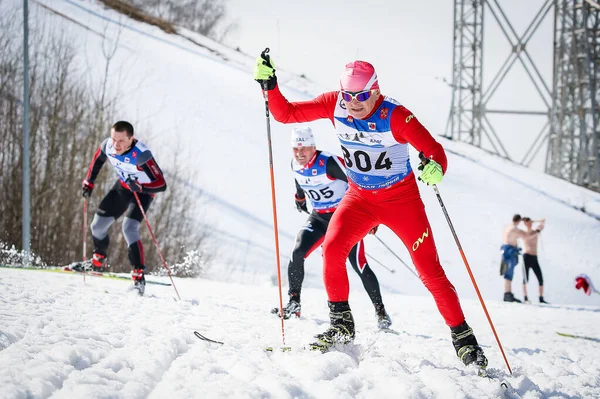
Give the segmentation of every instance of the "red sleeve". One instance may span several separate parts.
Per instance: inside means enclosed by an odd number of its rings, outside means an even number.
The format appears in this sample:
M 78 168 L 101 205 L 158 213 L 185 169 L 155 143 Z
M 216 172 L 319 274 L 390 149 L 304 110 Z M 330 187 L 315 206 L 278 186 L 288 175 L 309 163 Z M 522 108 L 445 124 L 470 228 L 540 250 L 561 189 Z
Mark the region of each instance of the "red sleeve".
M 414 147 L 417 151 L 422 152 L 427 158 L 431 158 L 441 165 L 444 174 L 446 173 L 447 165 L 447 160 L 445 152 L 442 146 L 434 139 L 430 133 L 409 110 L 402 106 L 397 106 L 393 111 L 391 117 L 390 125 L 394 138 L 401 143 L 408 143 Z
M 274 118 L 281 123 L 295 123 L 308 122 L 320 119 L 330 119 L 333 124 L 334 112 L 338 96 L 337 92 L 328 92 L 320 95 L 312 100 L 296 102 L 289 102 L 281 93 L 277 85 L 273 90 L 268 91 L 269 108 Z

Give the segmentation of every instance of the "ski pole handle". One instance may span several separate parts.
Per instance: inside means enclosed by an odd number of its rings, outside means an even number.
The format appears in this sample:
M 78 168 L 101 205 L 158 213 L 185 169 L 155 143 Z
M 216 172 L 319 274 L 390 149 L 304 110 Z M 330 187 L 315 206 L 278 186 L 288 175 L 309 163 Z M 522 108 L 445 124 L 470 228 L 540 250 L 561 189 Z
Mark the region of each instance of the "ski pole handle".
M 424 167 L 430 162 L 430 158 L 429 160 L 424 154 L 422 150 L 418 155 L 421 162 L 418 167 L 418 170 L 423 171 Z M 437 188 L 435 184 L 433 184 L 434 189 L 437 190 Z M 419 181 L 422 181 L 420 175 L 418 178 Z
M 266 61 L 269 65 L 269 66 L 271 65 L 270 60 L 270 56 L 267 54 L 270 52 L 270 48 L 266 47 L 261 54 L 261 58 Z
M 268 100 L 268 83 L 266 80 L 262 82 L 262 86 L 264 94 L 266 107 L 267 118 L 269 117 Z M 267 47 L 261 54 L 261 58 L 267 63 L 267 65 L 271 66 L 270 57 L 268 54 L 271 50 Z

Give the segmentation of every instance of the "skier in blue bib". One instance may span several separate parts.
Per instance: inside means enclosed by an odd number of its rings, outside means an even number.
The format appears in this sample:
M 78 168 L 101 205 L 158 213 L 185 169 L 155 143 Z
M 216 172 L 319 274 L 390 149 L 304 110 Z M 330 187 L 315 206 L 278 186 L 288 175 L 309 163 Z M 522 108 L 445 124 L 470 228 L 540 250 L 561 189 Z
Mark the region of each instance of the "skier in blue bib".
M 304 261 L 311 253 L 323 243 L 330 220 L 344 195 L 348 187 L 343 159 L 328 152 L 317 150 L 312 130 L 308 127 L 292 129 L 292 148 L 293 152 L 292 169 L 294 171 L 296 188 L 295 201 L 298 211 L 308 213 L 306 197 L 310 200 L 312 209 L 306 222 L 298 234 L 295 245 L 292 251 L 288 267 L 289 295 L 289 302 L 283 310 L 283 317 L 287 319 L 293 315 L 300 316 L 301 307 L 300 302 L 302 284 L 304 277 Z M 379 328 L 384 329 L 389 328 L 392 322 L 384 307 L 377 277 L 366 261 L 363 241 L 362 240 L 351 249 L 348 258 L 352 267 L 359 276 L 375 308 Z M 279 313 L 279 308 L 274 308 L 273 313 Z M 375 234 L 376 227 L 370 233 Z

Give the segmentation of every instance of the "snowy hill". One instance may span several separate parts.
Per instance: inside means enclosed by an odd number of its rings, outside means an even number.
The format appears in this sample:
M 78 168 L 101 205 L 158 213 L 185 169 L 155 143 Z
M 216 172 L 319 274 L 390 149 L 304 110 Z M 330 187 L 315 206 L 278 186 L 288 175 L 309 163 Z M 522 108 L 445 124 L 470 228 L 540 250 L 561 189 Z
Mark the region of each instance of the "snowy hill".
M 325 294 L 321 288 L 304 290 L 303 317 L 286 322 L 286 344 L 293 348 L 291 353 L 265 353 L 266 346 L 281 346 L 281 322 L 275 317 L 268 317 L 268 309 L 277 303 L 273 288 L 201 280 L 174 280 L 184 301 L 173 301 L 174 292 L 171 287 L 148 286 L 146 298 L 139 298 L 127 282 L 90 278 L 83 284 L 80 276 L 5 269 L 0 269 L 0 322 L 0 398 L 313 398 L 495 398 L 504 396 L 498 381 L 477 377 L 474 370 L 465 369 L 456 358 L 449 337 L 449 333 L 430 299 L 387 293 L 385 297 L 398 335 L 378 332 L 372 306 L 364 293 L 354 293 L 351 299 L 357 326 L 356 343 L 344 350 L 321 354 L 301 349 L 314 334 L 324 329 L 328 322 L 324 308 Z M 599 338 L 598 307 L 527 306 L 491 301 L 489 306 L 513 371 L 510 377 L 480 307 L 475 301 L 463 301 L 464 308 L 489 358 L 491 372 L 508 381 L 513 387 L 506 397 L 541 398 L 600 398 L 600 363 L 597 357 L 599 341 L 559 337 L 556 332 L 580 332 Z M 192 333 L 195 329 L 210 338 L 226 342 L 223 346 L 200 341 Z
M 66 31 L 81 48 L 80 63 L 94 76 L 101 75 L 103 42 L 117 43 L 112 84 L 120 86 L 124 107 L 117 118 L 132 120 L 140 137 L 155 149 L 162 164 L 169 165 L 175 151 L 194 179 L 181 183 L 198 192 L 204 210 L 197 218 L 209 221 L 219 237 L 219 255 L 206 280 L 175 280 L 184 302 L 172 302 L 173 288 L 149 286 L 147 298 L 136 298 L 123 282 L 92 279 L 84 286 L 79 277 L 0 269 L 0 387 L 0 397 L 347 397 L 496 397 L 501 394 L 495 381 L 477 379 L 455 359 L 447 329 L 422 284 L 373 237 L 366 237 L 367 252 L 397 271 L 392 274 L 374 263 L 385 301 L 399 335 L 376 333 L 372 309 L 356 277 L 351 273 L 352 294 L 350 299 L 358 326 L 357 344 L 343 353 L 263 353 L 264 345 L 281 345 L 280 321 L 268 316 L 268 309 L 278 304 L 278 293 L 271 280 L 276 273 L 264 106 L 257 83 L 251 78 L 254 59 L 188 31 L 181 34 L 206 47 L 125 18 L 93 1 L 42 0 L 32 5 L 31 18 Z M 486 349 L 492 369 L 507 378 L 521 397 L 600 397 L 598 341 L 568 339 L 555 334 L 559 331 L 600 338 L 600 295 L 588 297 L 573 288 L 573 278 L 583 271 L 600 282 L 600 195 L 529 169 L 515 165 L 468 146 L 438 138 L 449 154 L 449 171 L 439 188 L 515 373 L 510 378 L 432 189 L 421 187 L 443 266 L 461 297 L 468 320 Z M 555 305 L 543 307 L 501 303 L 503 281 L 498 272 L 501 231 L 515 213 L 548 220 L 540 244 L 540 259 L 546 284 L 546 298 Z M 296 231 L 306 219 L 294 208 L 289 142 L 290 126 L 271 121 L 283 273 Z M 327 319 L 319 253 L 307 260 L 302 319 L 286 323 L 286 343 L 299 348 L 325 327 Z M 278 69 L 281 90 L 292 100 L 307 99 L 327 89 Z M 337 153 L 339 147 L 329 122 L 311 123 L 320 148 Z M 385 227 L 377 234 L 408 262 L 407 252 Z M 195 329 L 226 342 L 223 348 L 200 342 L 190 333 Z M 7 0 L 0 7 L 19 7 L 19 0 Z M 521 297 L 518 271 L 512 290 Z M 530 295 L 538 289 L 534 277 L 529 285 Z M 331 59 L 341 67 L 347 60 Z

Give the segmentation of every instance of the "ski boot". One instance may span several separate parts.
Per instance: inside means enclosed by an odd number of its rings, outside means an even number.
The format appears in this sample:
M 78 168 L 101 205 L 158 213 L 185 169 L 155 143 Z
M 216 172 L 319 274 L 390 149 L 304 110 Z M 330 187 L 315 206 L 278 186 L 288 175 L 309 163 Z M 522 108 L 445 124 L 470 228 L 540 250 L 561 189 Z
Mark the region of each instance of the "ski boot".
M 348 302 L 328 302 L 330 310 L 329 314 L 330 320 L 330 326 L 325 332 L 314 336 L 317 340 L 309 345 L 310 349 L 325 352 L 333 346 L 337 344 L 347 344 L 353 342 L 355 335 L 355 327 L 353 317 Z
M 392 322 L 390 317 L 386 311 L 384 305 L 381 303 L 379 303 L 375 305 L 378 328 L 384 330 L 382 329 L 387 329 L 391 326 Z
M 106 270 L 106 260 L 107 262 L 106 256 L 95 252 L 92 257 L 91 261 L 91 265 L 92 267 L 91 271 L 102 273 Z
M 542 304 L 549 304 L 549 303 L 545 301 L 543 296 L 540 296 L 539 299 L 539 303 Z
M 140 296 L 143 296 L 145 291 L 145 287 L 146 283 L 144 275 L 144 269 L 133 269 L 132 272 L 132 279 L 134 283 L 134 288 L 138 290 Z
M 63 271 L 67 271 L 84 272 L 92 270 L 92 265 L 91 260 L 86 260 L 82 262 L 74 262 L 70 264 L 63 267 Z
M 451 334 L 453 345 L 456 351 L 457 355 L 464 365 L 468 366 L 472 364 L 478 368 L 480 375 L 485 375 L 485 370 L 488 364 L 488 361 L 484 354 L 475 337 L 472 330 L 465 321 L 459 326 L 451 328 Z
M 514 297 L 514 294 L 511 292 L 505 292 L 504 295 L 504 301 L 507 302 L 511 302 L 522 303 L 522 301 Z
M 283 309 L 283 319 L 287 320 L 294 315 L 299 318 L 301 314 L 301 305 L 299 301 L 291 297 L 288 303 Z M 271 310 L 271 313 L 280 316 L 280 310 L 277 306 Z

